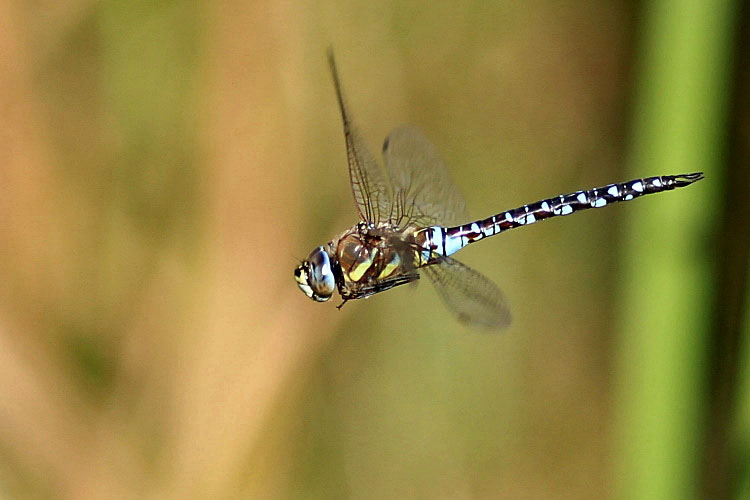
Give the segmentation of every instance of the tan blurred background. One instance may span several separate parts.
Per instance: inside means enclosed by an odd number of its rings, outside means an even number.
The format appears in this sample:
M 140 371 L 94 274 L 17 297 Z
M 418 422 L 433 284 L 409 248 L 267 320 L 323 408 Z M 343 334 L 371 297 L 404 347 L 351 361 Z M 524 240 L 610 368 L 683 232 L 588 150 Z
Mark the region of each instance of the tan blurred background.
M 342 309 L 310 302 L 295 286 L 291 272 L 299 259 L 357 220 L 346 173 L 344 142 L 325 52 L 332 45 L 354 116 L 374 151 L 392 127 L 406 122 L 419 126 L 436 145 L 477 218 L 549 196 L 627 179 L 625 164 L 637 9 L 628 2 L 379 3 L 195 2 L 3 1 L 0 11 L 0 497 L 21 498 L 600 498 L 612 495 L 616 300 L 624 205 L 530 227 L 467 249 L 461 259 L 501 284 L 513 308 L 514 324 L 502 335 L 486 335 L 462 327 L 444 310 L 431 286 L 403 287 Z

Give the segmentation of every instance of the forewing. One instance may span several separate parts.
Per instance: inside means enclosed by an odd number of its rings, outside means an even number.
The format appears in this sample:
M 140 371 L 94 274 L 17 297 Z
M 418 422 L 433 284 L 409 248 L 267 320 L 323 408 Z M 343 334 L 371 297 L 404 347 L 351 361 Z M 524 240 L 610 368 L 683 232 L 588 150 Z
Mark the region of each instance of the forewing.
M 481 274 L 456 260 L 449 257 L 443 257 L 438 263 L 422 268 L 423 272 L 431 279 L 441 297 L 451 311 L 457 315 L 460 321 L 472 326 L 494 329 L 500 329 L 508 326 L 511 319 L 509 308 L 501 291 L 493 282 Z
M 448 171 L 433 146 L 419 130 L 409 126 L 402 126 L 392 131 L 386 139 L 383 146 L 383 157 L 393 190 L 394 207 L 391 219 L 403 225 L 425 226 L 438 225 L 451 226 L 466 222 L 465 203 L 464 198 L 453 183 Z
M 370 152 L 352 123 L 344 98 L 334 58 L 333 52 L 329 51 L 328 56 L 343 123 L 347 152 L 351 186 L 356 206 L 362 220 L 375 223 L 387 220 L 391 211 L 391 187 L 382 169 Z

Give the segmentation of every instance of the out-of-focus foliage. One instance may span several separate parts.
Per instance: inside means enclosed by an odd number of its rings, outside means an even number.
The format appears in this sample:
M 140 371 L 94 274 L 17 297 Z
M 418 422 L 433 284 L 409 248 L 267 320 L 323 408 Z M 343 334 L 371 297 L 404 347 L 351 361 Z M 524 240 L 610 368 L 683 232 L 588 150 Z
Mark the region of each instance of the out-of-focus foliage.
M 631 173 L 654 171 L 705 171 L 709 181 L 689 197 L 664 197 L 658 209 L 641 204 L 633 208 L 627 227 L 621 278 L 623 302 L 620 318 L 619 424 L 616 473 L 621 498 L 688 498 L 701 488 L 701 448 L 711 436 L 703 414 L 706 410 L 703 394 L 708 388 L 709 332 L 718 333 L 711 325 L 712 306 L 715 284 L 712 278 L 717 273 L 719 248 L 711 250 L 706 238 L 710 227 L 719 227 L 719 213 L 706 207 L 722 207 L 719 189 L 728 142 L 728 118 L 732 71 L 731 51 L 735 36 L 733 2 L 673 2 L 645 2 L 637 60 L 632 143 L 629 153 Z M 656 242 L 644 235 L 658 235 Z M 724 498 L 726 493 L 709 497 Z
M 500 336 L 463 329 L 444 309 L 428 284 L 402 288 L 338 309 L 308 301 L 293 283 L 292 269 L 310 250 L 356 222 L 338 113 L 324 51 L 333 45 L 353 116 L 374 152 L 391 128 L 405 122 L 418 126 L 435 143 L 477 218 L 552 195 L 640 176 L 681 173 L 680 154 L 663 166 L 629 154 L 631 125 L 642 126 L 633 85 L 646 46 L 636 42 L 648 11 L 635 11 L 630 2 L 316 2 L 312 3 L 155 1 L 109 2 L 0 2 L 0 495 L 15 498 L 601 498 L 610 495 L 636 456 L 616 439 L 641 425 L 655 394 L 623 377 L 639 377 L 642 362 L 654 367 L 675 354 L 664 351 L 647 360 L 624 356 L 618 334 L 639 341 L 662 325 L 645 322 L 627 298 L 634 256 L 646 251 L 656 266 L 676 255 L 703 270 L 711 267 L 710 233 L 708 217 L 719 188 L 704 181 L 687 189 L 529 227 L 466 249 L 461 259 L 501 284 L 513 307 L 514 324 Z M 692 304 L 709 294 L 703 284 L 651 273 L 660 288 L 637 290 L 656 304 L 672 295 Z M 700 405 L 703 388 L 684 360 L 669 372 L 688 405 Z M 692 317 L 656 333 L 667 343 L 676 330 L 704 334 L 703 317 Z M 724 118 L 717 101 L 704 101 L 705 129 L 722 130 Z M 690 475 L 683 452 L 647 463 Z M 704 215 L 681 234 L 667 237 L 659 220 L 677 224 L 696 213 Z M 623 404 L 639 410 L 614 424 Z M 663 138 L 658 125 L 644 138 L 646 144 Z M 698 411 L 690 408 L 688 427 L 700 426 Z M 672 447 L 681 437 L 664 435 L 656 441 Z

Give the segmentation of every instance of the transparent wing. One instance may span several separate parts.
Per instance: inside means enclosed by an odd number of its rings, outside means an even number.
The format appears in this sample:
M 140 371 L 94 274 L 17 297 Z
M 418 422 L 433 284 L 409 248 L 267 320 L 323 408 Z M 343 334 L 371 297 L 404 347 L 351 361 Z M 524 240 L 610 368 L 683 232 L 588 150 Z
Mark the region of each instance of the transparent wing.
M 381 168 L 372 155 L 351 122 L 344 98 L 338 75 L 333 52 L 329 50 L 328 55 L 329 63 L 333 78 L 338 101 L 342 117 L 346 143 L 351 186 L 354 198 L 358 211 L 362 220 L 375 223 L 388 219 L 391 209 L 391 187 Z
M 437 225 L 453 226 L 467 221 L 464 198 L 453 183 L 447 170 L 433 146 L 420 131 L 412 127 L 402 126 L 392 131 L 386 139 L 383 146 L 383 155 L 386 169 L 393 187 L 393 201 L 391 219 L 402 225 L 426 226 Z
M 495 329 L 500 329 L 508 326 L 511 319 L 509 308 L 501 291 L 493 282 L 481 274 L 456 260 L 445 256 L 439 263 L 422 268 L 423 272 L 431 279 L 441 297 L 452 312 L 456 314 L 461 322 L 474 326 Z

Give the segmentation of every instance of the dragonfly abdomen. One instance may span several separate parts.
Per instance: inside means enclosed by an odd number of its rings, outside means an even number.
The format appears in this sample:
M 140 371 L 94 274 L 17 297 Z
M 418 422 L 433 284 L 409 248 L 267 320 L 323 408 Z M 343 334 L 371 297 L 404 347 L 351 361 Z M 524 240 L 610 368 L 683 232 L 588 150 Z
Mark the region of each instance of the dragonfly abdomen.
M 644 195 L 670 190 L 688 185 L 702 178 L 702 172 L 672 176 L 661 176 L 638 179 L 558 196 L 540 201 L 500 213 L 488 218 L 463 225 L 447 228 L 435 226 L 421 230 L 423 237 L 420 245 L 424 249 L 422 260 L 435 260 L 435 256 L 449 256 L 469 244 L 514 228 L 529 225 L 552 217 L 568 215 L 590 208 L 601 208 L 617 202 L 628 201 Z M 432 257 L 426 257 L 431 252 Z

